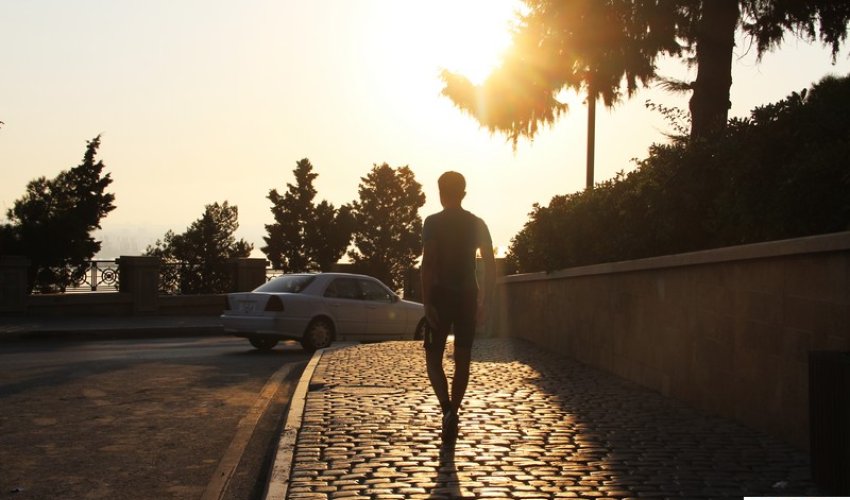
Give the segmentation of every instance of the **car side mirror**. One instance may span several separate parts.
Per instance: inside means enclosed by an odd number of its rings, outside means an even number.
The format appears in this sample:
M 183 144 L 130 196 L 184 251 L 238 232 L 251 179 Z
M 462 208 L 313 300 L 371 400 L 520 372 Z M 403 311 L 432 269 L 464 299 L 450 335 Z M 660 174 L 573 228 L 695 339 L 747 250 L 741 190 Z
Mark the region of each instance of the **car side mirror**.
M 396 303 L 400 301 L 401 300 L 399 296 L 394 294 L 391 297 L 391 301 L 392 303 Z

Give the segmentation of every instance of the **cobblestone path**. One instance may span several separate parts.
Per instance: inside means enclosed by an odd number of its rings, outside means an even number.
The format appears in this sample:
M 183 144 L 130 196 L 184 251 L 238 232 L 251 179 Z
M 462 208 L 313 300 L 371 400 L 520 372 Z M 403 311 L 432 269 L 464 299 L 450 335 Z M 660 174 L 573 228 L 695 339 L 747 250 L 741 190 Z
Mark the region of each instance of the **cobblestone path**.
M 707 416 L 679 403 L 614 376 L 565 358 L 555 357 L 524 341 L 483 339 L 475 342 L 470 386 L 460 416 L 460 434 L 454 449 L 441 448 L 439 407 L 426 377 L 421 345 L 410 341 L 353 346 L 324 353 L 314 378 L 295 452 L 288 499 L 356 498 L 394 499 L 433 498 L 621 498 L 660 497 L 723 498 L 814 494 L 806 456 L 781 442 L 725 419 Z M 446 367 L 452 369 L 449 344 Z

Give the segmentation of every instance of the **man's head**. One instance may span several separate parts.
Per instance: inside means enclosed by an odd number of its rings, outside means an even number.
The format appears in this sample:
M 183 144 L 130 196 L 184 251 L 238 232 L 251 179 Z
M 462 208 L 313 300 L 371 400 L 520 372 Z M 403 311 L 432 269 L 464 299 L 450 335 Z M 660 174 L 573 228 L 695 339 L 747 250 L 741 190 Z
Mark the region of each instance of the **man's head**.
M 444 207 L 455 206 L 459 206 L 465 195 L 465 189 L 466 185 L 465 178 L 460 173 L 452 171 L 448 171 L 439 176 L 438 183 L 441 202 Z

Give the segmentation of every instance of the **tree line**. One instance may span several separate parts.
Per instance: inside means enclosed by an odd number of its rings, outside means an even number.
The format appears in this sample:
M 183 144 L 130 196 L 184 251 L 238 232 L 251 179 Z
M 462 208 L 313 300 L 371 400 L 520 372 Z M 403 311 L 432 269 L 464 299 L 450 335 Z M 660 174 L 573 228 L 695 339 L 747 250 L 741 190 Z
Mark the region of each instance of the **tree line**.
M 552 124 L 570 108 L 558 98 L 561 90 L 572 89 L 587 96 L 587 189 L 594 188 L 595 111 L 597 98 L 612 108 L 624 95 L 631 97 L 641 85 L 656 83 L 671 91 L 691 94 L 688 106 L 690 140 L 710 140 L 714 134 L 722 134 L 728 118 L 736 34 L 740 34 L 754 48 L 759 61 L 766 52 L 780 46 L 788 34 L 831 47 L 833 63 L 841 44 L 845 42 L 850 14 L 850 2 L 842 0 L 525 0 L 526 9 L 517 15 L 512 44 L 501 63 L 482 84 L 476 85 L 463 75 L 442 71 L 443 94 L 492 132 L 504 133 L 515 148 L 520 137 L 533 139 L 541 128 Z M 657 60 L 664 56 L 679 59 L 698 72 L 694 81 L 678 81 L 657 72 Z
M 393 168 L 385 163 L 374 166 L 360 181 L 357 200 L 337 207 L 325 200 L 317 203 L 314 181 L 318 176 L 308 158 L 296 162 L 294 183 L 286 183 L 286 191 L 270 190 L 268 195 L 274 222 L 267 225 L 262 250 L 274 268 L 288 273 L 330 271 L 344 255 L 351 261 L 352 270 L 377 277 L 394 289 L 401 288 L 407 271 L 413 267 L 421 249 L 421 220 L 418 211 L 426 203 L 422 188 L 409 166 Z M 60 291 L 81 281 L 88 270 L 88 262 L 102 247 L 91 234 L 114 208 L 115 195 L 106 191 L 113 180 L 96 155 L 101 140 L 98 136 L 88 142 L 82 163 L 50 179 L 40 177 L 28 183 L 25 194 L 7 212 L 8 221 L 0 225 L 0 254 L 24 255 L 30 259 L 28 274 L 29 288 L 43 293 Z M 144 251 L 144 255 L 160 257 L 164 263 L 179 266 L 175 277 L 161 281 L 163 291 L 189 293 L 225 292 L 229 289 L 231 259 L 250 256 L 254 245 L 234 236 L 238 226 L 238 207 L 226 201 L 206 205 L 201 216 L 180 233 L 171 230 Z
M 289 273 L 331 271 L 344 255 L 349 258 L 353 271 L 375 276 L 394 289 L 402 288 L 406 272 L 414 266 L 421 249 L 421 219 L 418 212 L 425 202 L 425 196 L 411 169 L 407 166 L 392 168 L 387 164 L 375 165 L 361 180 L 358 190 L 359 199 L 337 207 L 325 200 L 315 203 L 317 192 L 313 183 L 318 176 L 308 158 L 298 160 L 293 171 L 295 182 L 286 184 L 286 190 L 271 189 L 267 197 L 274 222 L 265 226 L 264 245 L 259 249 L 265 254 L 273 268 Z M 228 260 L 239 257 L 248 257 L 254 246 L 244 240 L 236 240 L 234 234 L 238 227 L 238 208 L 225 202 L 207 205 L 203 215 L 179 235 L 171 231 L 146 250 L 145 255 L 157 256 L 168 262 L 180 262 L 183 266 L 179 287 L 185 294 L 227 290 L 228 282 Z

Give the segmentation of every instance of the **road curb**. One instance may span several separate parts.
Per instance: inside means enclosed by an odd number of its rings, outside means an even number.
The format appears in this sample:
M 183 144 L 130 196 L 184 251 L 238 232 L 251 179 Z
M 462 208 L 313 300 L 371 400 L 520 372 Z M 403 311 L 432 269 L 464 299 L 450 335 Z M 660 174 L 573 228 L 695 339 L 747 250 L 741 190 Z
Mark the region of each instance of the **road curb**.
M 293 368 L 293 364 L 285 364 L 271 376 L 262 389 L 256 402 L 240 421 L 233 439 L 206 488 L 200 500 L 218 500 L 223 498 L 249 443 L 260 420 L 275 396 Z
M 321 349 L 315 352 L 302 373 L 300 380 L 291 398 L 287 416 L 274 459 L 272 463 L 264 496 L 264 500 L 284 500 L 287 494 L 290 478 L 293 457 L 298 434 L 302 423 L 307 395 L 310 389 L 311 380 L 325 349 Z

